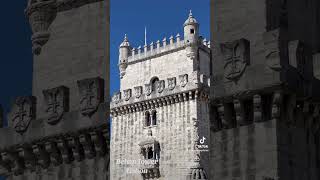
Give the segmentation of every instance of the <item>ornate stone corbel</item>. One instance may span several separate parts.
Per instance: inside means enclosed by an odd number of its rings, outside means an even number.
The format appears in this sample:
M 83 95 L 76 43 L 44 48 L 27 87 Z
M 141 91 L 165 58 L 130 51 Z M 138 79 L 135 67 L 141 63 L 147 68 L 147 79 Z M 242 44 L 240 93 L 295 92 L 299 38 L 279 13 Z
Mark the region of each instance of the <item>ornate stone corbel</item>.
M 20 147 L 19 149 L 18 147 L 19 156 L 20 156 L 24 158 L 25 166 L 26 168 L 32 172 L 36 170 L 37 160 L 36 156 L 33 152 L 32 148 L 30 147 Z
M 37 162 L 41 167 L 45 169 L 49 167 L 50 163 L 50 158 L 48 152 L 46 150 L 44 145 L 37 144 L 32 146 L 33 152 L 36 156 L 37 158 Z
M 273 96 L 272 107 L 272 119 L 279 119 L 280 117 L 280 111 L 281 103 L 282 99 L 281 94 L 280 92 L 276 92 L 276 94 L 275 92 Z
M 152 92 L 152 85 L 150 84 L 145 84 L 145 94 L 148 96 L 150 96 Z
M 80 139 L 77 137 L 68 137 L 68 141 L 69 145 L 72 150 L 74 159 L 79 162 L 83 160 L 85 155 L 84 149 L 82 144 L 80 143 Z
M 6 152 L 2 154 L 2 159 L 10 164 L 10 171 L 12 171 L 16 176 L 19 175 L 23 174 L 25 167 L 24 159 L 23 158 L 19 156 L 19 152 L 11 151 L 10 152 Z
M 80 100 L 80 111 L 82 115 L 86 116 L 90 116 L 94 114 L 97 110 L 99 106 L 104 100 L 104 80 L 99 77 L 95 77 L 97 78 L 92 78 L 81 80 L 77 82 L 79 90 Z
M 50 158 L 50 162 L 55 166 L 57 166 L 61 164 L 62 162 L 62 156 L 60 151 L 57 145 L 57 143 L 53 142 L 46 142 L 45 144 L 45 148 L 48 153 Z
M 105 138 L 103 134 L 103 132 L 99 131 L 97 132 L 92 132 L 90 133 L 93 143 L 94 141 L 95 146 L 95 150 L 100 157 L 101 155 L 101 157 L 106 155 L 107 151 L 107 143 Z
M 25 12 L 29 19 L 29 21 L 33 34 L 32 36 L 33 52 L 35 55 L 39 55 L 41 51 L 42 46 L 46 44 L 50 37 L 49 27 L 55 18 L 57 13 L 57 7 L 56 0 L 29 0 L 28 5 L 25 11 Z
M 56 88 L 45 90 L 44 89 L 43 93 L 46 105 L 47 122 L 48 124 L 53 125 L 57 124 L 61 119 L 62 118 L 64 113 L 68 111 L 69 111 L 69 88 L 68 88 L 64 86 L 61 86 Z
M 28 128 L 32 120 L 36 119 L 36 98 L 32 96 L 28 96 L 26 97 L 19 97 L 15 100 L 11 110 L 9 114 L 8 115 L 9 122 L 8 123 L 10 127 L 14 128 L 17 133 L 23 134 Z
M 261 122 L 262 120 L 262 103 L 261 105 L 262 100 L 260 95 L 257 94 L 253 96 L 254 113 L 254 121 L 257 122 Z
M 64 139 L 60 139 L 57 141 L 57 145 L 62 155 L 63 162 L 67 164 L 71 163 L 74 159 L 74 158 L 73 154 L 72 149 L 68 141 Z
M 90 134 L 83 134 L 79 136 L 80 143 L 83 145 L 84 149 L 84 151 L 86 158 L 91 159 L 95 157 L 96 155 L 96 153 L 93 141 L 92 140 Z

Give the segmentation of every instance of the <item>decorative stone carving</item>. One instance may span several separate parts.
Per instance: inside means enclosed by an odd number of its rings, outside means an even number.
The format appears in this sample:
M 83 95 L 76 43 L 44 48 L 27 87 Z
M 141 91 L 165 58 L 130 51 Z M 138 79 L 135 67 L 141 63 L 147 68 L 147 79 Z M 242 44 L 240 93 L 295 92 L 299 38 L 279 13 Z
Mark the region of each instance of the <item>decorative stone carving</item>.
M 237 125 L 240 126 L 243 124 L 243 119 L 241 111 L 242 102 L 241 104 L 240 100 L 236 99 L 235 98 L 233 102 L 234 104 L 234 108 L 236 115 L 236 117 Z
M 121 99 L 121 92 L 117 92 L 113 95 L 112 100 L 112 101 L 118 103 Z
M 174 78 L 170 78 L 166 79 L 168 80 L 168 86 L 169 90 L 173 90 L 176 86 L 176 77 L 172 77 Z
M 132 96 L 132 90 L 130 89 L 126 89 L 128 90 L 124 90 L 124 98 L 127 102 Z
M 32 146 L 33 152 L 36 155 L 37 159 L 37 164 L 38 164 L 43 168 L 45 169 L 49 167 L 50 163 L 50 158 L 48 153 L 43 145 L 37 144 L 39 145 L 34 145 Z
M 134 94 L 136 98 L 140 98 L 142 94 L 142 86 L 137 86 L 139 87 L 134 87 Z
M 66 113 L 69 109 L 69 90 L 68 88 L 64 86 L 61 86 L 56 88 L 45 90 L 43 92 L 46 105 L 46 109 L 45 111 L 47 115 L 47 120 L 48 124 L 54 125 L 60 121 L 65 111 Z
M 198 72 L 197 71 L 193 71 L 195 72 L 192 72 L 192 80 L 194 84 L 198 84 L 200 80 L 200 77 Z
M 250 43 L 248 40 L 244 39 L 240 39 L 232 42 L 228 42 L 223 44 L 221 44 L 221 52 L 223 56 L 225 62 L 224 69 L 224 74 L 226 79 L 232 80 L 236 80 L 242 75 L 250 61 Z
M 28 128 L 32 120 L 36 119 L 36 98 L 32 96 L 29 96 L 25 97 L 20 97 L 16 98 L 12 107 L 11 111 L 8 116 L 9 122 L 9 126 L 14 128 L 17 133 L 23 134 Z
M 301 41 L 297 40 L 293 41 L 290 41 L 288 46 L 289 56 L 289 64 L 294 67 L 297 68 L 298 72 L 302 75 L 304 74 L 304 70 L 306 65 L 307 59 L 305 58 L 307 58 L 305 46 Z
M 280 111 L 281 103 L 282 99 L 281 94 L 280 92 L 276 92 L 276 94 L 275 92 L 273 96 L 272 109 L 272 119 L 279 119 L 280 117 Z
M 259 95 L 254 95 L 253 99 L 254 109 L 254 121 L 257 122 L 261 122 L 262 120 L 262 113 L 261 96 Z
M 55 166 L 57 166 L 61 164 L 62 162 L 62 157 L 61 153 L 58 148 L 57 143 L 53 142 L 46 142 L 45 145 L 45 149 L 49 154 L 50 158 L 50 162 Z
M 41 51 L 42 46 L 46 44 L 50 37 L 49 27 L 55 18 L 57 13 L 57 7 L 56 0 L 29 0 L 28 5 L 25 11 L 26 15 L 28 16 L 31 27 L 33 33 L 32 37 L 33 51 L 34 54 L 39 55 Z
M 145 92 L 147 96 L 151 95 L 152 91 L 152 84 L 145 84 Z
M 180 85 L 181 87 L 185 87 L 187 85 L 188 81 L 188 74 L 183 74 L 185 75 L 179 75 L 179 79 Z
M 159 82 L 158 80 L 156 85 L 157 91 L 158 93 L 162 93 L 165 87 L 165 81 L 164 80 L 160 80 Z
M 191 170 L 191 178 L 189 179 L 194 180 L 208 180 L 208 178 L 204 169 L 202 168 L 194 168 L 192 169 Z
M 263 36 L 265 52 L 266 63 L 268 67 L 276 71 L 281 71 L 280 54 L 280 31 L 281 30 L 277 29 L 272 31 L 266 32 Z
M 104 80 L 98 77 L 97 78 L 93 78 L 81 80 L 77 82 L 78 84 L 80 99 L 80 110 L 82 114 L 86 116 L 90 116 L 94 113 L 95 113 L 98 108 L 98 107 L 104 100 Z

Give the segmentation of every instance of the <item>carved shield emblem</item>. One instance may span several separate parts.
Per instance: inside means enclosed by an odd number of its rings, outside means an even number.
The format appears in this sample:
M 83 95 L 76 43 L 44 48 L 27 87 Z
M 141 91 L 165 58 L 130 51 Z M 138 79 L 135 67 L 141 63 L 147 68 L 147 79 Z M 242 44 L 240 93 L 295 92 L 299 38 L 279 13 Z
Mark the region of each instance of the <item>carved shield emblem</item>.
M 249 64 L 250 60 L 250 44 L 248 40 L 244 39 L 240 39 L 232 42 L 228 42 L 223 44 L 221 44 L 221 52 L 224 59 L 225 64 L 224 67 L 224 72 L 225 78 L 231 80 L 235 80 L 239 78 L 243 73 L 244 72 L 247 65 Z
M 128 90 L 124 90 L 124 99 L 127 101 L 131 98 L 132 94 L 132 90 L 130 89 L 126 89 Z
M 112 98 L 112 101 L 117 103 L 118 102 L 121 100 L 121 92 L 118 92 L 114 94 Z
M 174 77 L 172 78 L 168 78 L 168 87 L 171 91 L 172 90 L 175 88 L 176 84 L 176 78 Z
M 23 134 L 28 128 L 32 120 L 34 120 L 36 117 L 36 98 L 32 96 L 27 96 L 29 97 L 20 97 L 16 98 L 16 99 L 9 114 L 9 126 L 14 128 L 17 133 Z
M 80 98 L 80 110 L 82 114 L 86 116 L 90 116 L 94 113 L 95 113 L 98 108 L 98 107 L 104 100 L 104 80 L 98 77 L 99 78 L 94 78 L 86 79 L 78 81 L 79 94 Z
M 182 75 L 179 76 L 180 85 L 181 87 L 185 87 L 187 85 L 188 81 L 188 75 L 186 74 Z
M 280 57 L 280 43 L 279 45 L 280 40 L 279 38 L 280 36 L 279 29 L 273 31 L 267 32 L 264 35 L 264 43 L 265 53 L 266 63 L 269 68 L 274 70 L 277 71 L 281 70 Z
M 142 86 L 137 86 L 139 87 L 134 87 L 134 94 L 136 98 L 140 98 L 142 94 Z
M 165 81 L 164 80 L 160 80 L 159 82 L 158 80 L 156 86 L 158 93 L 162 93 L 165 87 Z
M 145 92 L 147 96 L 151 95 L 152 91 L 152 84 L 145 84 Z
M 45 90 L 43 92 L 46 105 L 46 109 L 45 111 L 47 115 L 47 120 L 48 124 L 54 125 L 60 121 L 65 111 L 66 113 L 69 109 L 69 90 L 68 88 L 64 86 L 61 86 L 56 88 Z

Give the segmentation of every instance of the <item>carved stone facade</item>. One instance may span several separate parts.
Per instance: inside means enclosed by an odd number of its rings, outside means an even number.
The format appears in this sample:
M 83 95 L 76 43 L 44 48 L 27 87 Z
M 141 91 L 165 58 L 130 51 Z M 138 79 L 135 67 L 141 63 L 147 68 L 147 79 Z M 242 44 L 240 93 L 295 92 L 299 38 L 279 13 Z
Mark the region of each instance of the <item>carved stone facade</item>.
M 308 2 L 295 0 L 285 1 L 272 0 L 262 1 L 250 1 L 212 0 L 211 5 L 211 29 L 213 45 L 211 47 L 213 60 L 210 99 L 210 151 L 210 178 L 222 180 L 239 179 L 248 179 L 315 180 L 320 178 L 319 169 L 319 107 L 319 98 L 320 82 L 318 76 L 319 64 L 317 56 L 319 49 L 319 33 L 311 33 L 320 29 L 319 20 L 311 14 L 320 14 L 319 9 L 320 5 L 318 1 L 312 0 Z M 238 51 L 235 47 L 239 44 L 244 43 Z M 233 43 L 225 45 L 225 41 Z
M 191 12 L 185 24 L 185 37 L 183 41 L 178 34 L 176 40 L 171 36 L 168 43 L 166 38 L 150 45 L 145 47 L 143 52 L 138 48 L 126 47 L 122 44 L 128 44 L 127 36 L 120 47 L 120 61 L 126 62 L 125 74 L 121 73 L 120 91 L 113 96 L 111 104 L 112 125 L 110 164 L 111 179 L 141 180 L 146 179 L 177 180 L 198 179 L 209 180 L 208 173 L 209 169 L 208 165 L 209 157 L 208 151 L 209 133 L 209 102 L 210 50 L 207 42 L 200 39 L 198 25 Z M 133 92 L 134 96 L 119 96 L 119 94 L 128 94 L 130 88 Z M 151 68 L 140 68 L 147 66 Z M 126 54 L 123 52 L 131 52 Z
M 94 0 L 90 1 L 82 0 L 77 1 L 63 0 L 30 0 L 25 12 L 29 19 L 33 34 L 32 41 L 34 57 L 33 72 L 33 96 L 17 97 L 13 103 L 8 118 L 8 127 L 0 127 L 0 175 L 5 177 L 9 180 L 63 180 L 72 179 L 95 180 L 104 180 L 109 179 L 109 103 L 104 95 L 108 93 L 108 52 L 109 0 Z M 94 31 L 82 31 L 81 28 L 94 29 Z M 81 42 L 88 37 L 93 39 L 87 39 L 85 45 Z M 3 119 L 2 108 L 0 114 L 1 122 Z M 95 56 L 87 56 L 87 54 L 95 54 Z M 82 23 L 74 23 L 80 20 Z

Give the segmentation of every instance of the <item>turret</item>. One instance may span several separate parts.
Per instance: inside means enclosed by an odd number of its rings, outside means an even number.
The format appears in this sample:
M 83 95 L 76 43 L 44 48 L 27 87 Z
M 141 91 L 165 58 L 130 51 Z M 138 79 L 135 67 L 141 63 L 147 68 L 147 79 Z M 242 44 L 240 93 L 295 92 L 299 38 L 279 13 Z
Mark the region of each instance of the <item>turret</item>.
M 187 20 L 185 21 L 184 26 L 184 39 L 186 43 L 196 43 L 198 41 L 199 33 L 199 25 L 196 20 L 193 16 L 191 10 L 190 11 L 189 16 Z
M 119 48 L 119 66 L 120 74 L 120 78 L 123 78 L 124 74 L 125 76 L 125 71 L 127 67 L 128 59 L 129 55 L 130 57 L 131 49 L 130 44 L 128 40 L 127 36 L 126 34 L 124 40 L 121 44 Z

